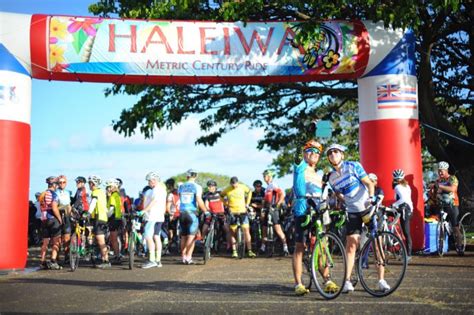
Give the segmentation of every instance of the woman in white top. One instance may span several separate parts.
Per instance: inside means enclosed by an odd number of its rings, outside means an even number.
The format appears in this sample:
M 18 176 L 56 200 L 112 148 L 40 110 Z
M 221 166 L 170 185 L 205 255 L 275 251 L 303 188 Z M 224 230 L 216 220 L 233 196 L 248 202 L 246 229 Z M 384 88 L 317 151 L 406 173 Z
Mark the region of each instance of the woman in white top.
M 397 209 L 401 214 L 401 227 L 405 236 L 406 242 L 406 246 L 408 258 L 411 258 L 412 248 L 412 242 L 410 232 L 410 223 L 413 211 L 413 204 L 411 198 L 411 189 L 408 183 L 405 179 L 405 175 L 402 169 L 398 169 L 393 171 L 393 181 L 392 186 L 394 187 L 395 195 L 395 201 L 392 206 L 392 207 Z

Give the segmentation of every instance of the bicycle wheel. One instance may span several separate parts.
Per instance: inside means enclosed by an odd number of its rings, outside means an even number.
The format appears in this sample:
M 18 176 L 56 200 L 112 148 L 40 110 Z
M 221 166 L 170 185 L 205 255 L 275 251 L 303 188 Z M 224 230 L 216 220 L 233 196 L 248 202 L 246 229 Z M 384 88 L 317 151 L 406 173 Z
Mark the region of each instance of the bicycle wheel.
M 311 258 L 311 275 L 318 291 L 325 299 L 335 299 L 342 291 L 346 278 L 347 273 L 346 254 L 342 241 L 334 233 L 324 233 L 318 239 L 315 245 Z M 332 281 L 335 285 L 327 285 L 328 281 Z
M 134 267 L 135 251 L 136 244 L 136 240 L 137 236 L 136 237 L 136 232 L 133 231 L 130 235 L 129 238 L 128 250 L 129 258 L 129 268 L 131 271 Z
M 78 233 L 73 233 L 71 237 L 70 244 L 69 254 L 70 270 L 74 272 L 77 268 L 79 264 L 79 260 L 80 252 L 79 254 L 80 248 L 80 239 L 77 234 Z
M 437 226 L 437 251 L 439 256 L 442 257 L 444 254 L 445 233 L 444 226 L 442 221 L 440 221 Z
M 312 286 L 312 280 L 313 282 L 311 271 L 311 252 L 307 249 L 304 250 L 303 256 L 302 277 L 302 283 L 306 288 L 310 290 Z
M 402 245 L 402 241 L 393 233 L 384 231 L 385 232 L 379 232 L 375 238 L 371 237 L 367 243 L 363 247 L 361 251 L 361 255 L 357 265 L 360 283 L 368 293 L 376 297 L 380 297 L 387 296 L 395 291 L 401 283 L 405 275 L 407 264 L 407 258 L 405 246 Z M 379 272 L 383 273 L 383 279 L 387 282 L 389 289 L 384 289 L 380 287 L 379 278 Z M 367 257 L 367 259 L 362 259 L 362 257 Z M 380 272 L 379 268 L 384 268 Z
M 204 264 L 206 264 L 208 260 L 210 260 L 212 244 L 213 244 L 214 228 L 214 224 L 212 223 L 209 230 L 205 240 L 204 247 Z
M 456 247 L 456 250 L 459 256 L 464 256 L 465 249 L 466 245 L 466 238 L 464 225 L 461 222 L 459 225 L 460 234 L 460 239 L 461 243 L 458 243 Z
M 242 229 L 240 226 L 237 229 L 237 248 L 239 260 L 245 257 L 245 244 Z
M 267 255 L 268 257 L 272 257 L 274 253 L 275 245 L 274 232 L 273 225 L 269 224 L 267 228 L 267 240 L 266 245 Z

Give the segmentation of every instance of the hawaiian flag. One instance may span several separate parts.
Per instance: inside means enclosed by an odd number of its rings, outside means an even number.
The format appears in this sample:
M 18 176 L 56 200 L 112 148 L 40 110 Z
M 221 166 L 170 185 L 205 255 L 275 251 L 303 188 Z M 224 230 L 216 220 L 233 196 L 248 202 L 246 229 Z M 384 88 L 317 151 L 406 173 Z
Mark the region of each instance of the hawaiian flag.
M 377 85 L 377 108 L 380 109 L 417 109 L 417 101 L 416 88 L 407 86 L 403 86 L 399 84 L 383 84 L 381 85 Z

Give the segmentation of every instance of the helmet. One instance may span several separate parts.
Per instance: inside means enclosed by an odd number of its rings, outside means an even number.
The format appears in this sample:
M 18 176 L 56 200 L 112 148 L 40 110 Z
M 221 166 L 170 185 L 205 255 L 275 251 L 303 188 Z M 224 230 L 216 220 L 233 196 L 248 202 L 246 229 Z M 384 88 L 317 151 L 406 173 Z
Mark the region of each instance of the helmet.
M 36 192 L 35 195 L 36 199 L 37 198 L 42 194 L 40 192 Z
M 90 177 L 89 175 L 88 181 L 91 182 L 96 186 L 100 186 L 102 182 L 101 178 L 99 176 L 95 175 L 91 175 Z
M 187 169 L 186 175 L 189 177 L 193 177 L 197 176 L 197 171 L 193 169 L 189 169 L 188 171 Z
M 332 150 L 339 150 L 337 151 L 345 152 L 346 148 L 344 146 L 337 144 L 331 144 L 328 148 L 327 146 L 326 152 L 325 150 L 326 155 Z
M 392 174 L 394 180 L 395 179 L 404 179 L 405 175 L 403 170 L 399 169 L 395 169 L 397 170 L 394 170 Z
M 175 180 L 172 178 L 170 178 L 166 180 L 165 185 L 174 187 L 175 185 Z
M 446 162 L 445 161 L 441 161 L 440 163 L 439 161 L 438 168 L 438 169 L 443 170 L 448 170 L 449 168 L 449 164 Z
M 58 178 L 54 176 L 50 176 L 46 178 L 45 182 L 49 185 L 51 185 L 58 182 Z
M 120 178 L 116 178 L 117 184 L 118 182 L 118 187 L 121 187 L 123 183 L 123 182 Z
M 78 182 L 86 183 L 86 181 L 87 181 L 85 177 L 81 176 L 77 176 L 79 177 L 76 177 L 75 181 Z
M 377 175 L 373 173 L 369 173 L 368 175 L 369 179 L 373 181 L 377 181 L 378 179 Z
M 67 177 L 64 175 L 59 175 L 58 178 L 58 180 L 65 179 L 63 180 L 67 181 Z
M 154 179 L 158 181 L 160 180 L 160 178 L 158 174 L 159 173 L 157 173 L 153 171 L 149 172 L 146 176 L 146 180 L 148 181 Z
M 310 148 L 315 148 L 319 150 L 321 153 L 323 150 L 323 146 L 318 142 L 313 139 L 310 140 L 305 143 L 305 144 L 303 149 L 306 150 Z
M 270 169 L 266 169 L 263 173 L 263 176 L 270 175 L 268 176 L 274 177 L 275 173 L 274 171 Z
M 106 179 L 105 185 L 108 187 L 117 187 L 118 189 L 119 183 L 116 178 L 112 178 L 107 180 Z
M 207 186 L 217 186 L 217 185 L 216 181 L 212 180 L 210 180 L 207 182 Z
M 236 176 L 232 176 L 234 177 L 231 177 L 230 182 L 230 184 L 234 184 L 238 183 L 239 180 L 238 179 Z
M 253 182 L 253 186 L 256 187 L 258 185 L 262 186 L 263 185 L 262 181 L 258 180 L 256 180 Z

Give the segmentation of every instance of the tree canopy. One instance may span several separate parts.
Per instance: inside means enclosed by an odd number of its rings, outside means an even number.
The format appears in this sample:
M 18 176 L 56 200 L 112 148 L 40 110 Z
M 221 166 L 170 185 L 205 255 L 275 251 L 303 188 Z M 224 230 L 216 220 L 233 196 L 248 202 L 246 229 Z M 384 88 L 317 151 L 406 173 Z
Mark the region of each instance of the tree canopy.
M 474 43 L 474 6 L 472 1 L 447 0 L 417 1 L 348 1 L 290 1 L 276 0 L 204 1 L 182 0 L 157 1 L 145 0 L 104 0 L 90 6 L 91 13 L 103 16 L 118 16 L 123 18 L 240 21 L 302 21 L 301 30 L 296 39 L 302 43 L 310 36 L 317 21 L 332 19 L 352 19 L 382 21 L 387 28 L 413 28 L 417 39 L 417 68 L 420 117 L 424 149 L 436 160 L 448 161 L 459 178 L 461 190 L 467 190 L 472 183 L 474 171 L 473 155 L 474 151 L 473 81 L 474 65 L 473 57 Z M 129 136 L 138 131 L 149 137 L 159 128 L 172 128 L 190 115 L 200 114 L 200 127 L 206 133 L 195 140 L 197 144 L 212 145 L 225 133 L 248 121 L 252 128 L 263 128 L 265 133 L 258 143 L 258 149 L 277 152 L 273 162 L 280 176 L 288 173 L 295 154 L 308 136 L 308 124 L 314 119 L 330 119 L 335 129 L 330 141 L 344 144 L 356 155 L 358 151 L 357 133 L 358 129 L 357 86 L 355 81 L 342 81 L 254 85 L 196 85 L 178 86 L 116 85 L 106 90 L 106 95 L 127 94 L 140 96 L 139 100 L 131 107 L 124 110 L 118 119 L 113 121 L 113 129 L 125 136 Z

